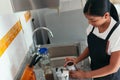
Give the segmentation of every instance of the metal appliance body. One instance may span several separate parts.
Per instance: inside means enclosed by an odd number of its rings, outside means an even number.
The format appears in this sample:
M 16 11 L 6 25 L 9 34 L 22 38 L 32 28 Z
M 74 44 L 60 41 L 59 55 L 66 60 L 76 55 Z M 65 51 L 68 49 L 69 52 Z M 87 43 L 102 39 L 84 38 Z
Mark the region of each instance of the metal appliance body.
M 12 5 L 13 9 L 14 12 L 23 11 L 36 9 L 47 8 L 54 8 L 59 6 L 59 0 L 11 0 Z

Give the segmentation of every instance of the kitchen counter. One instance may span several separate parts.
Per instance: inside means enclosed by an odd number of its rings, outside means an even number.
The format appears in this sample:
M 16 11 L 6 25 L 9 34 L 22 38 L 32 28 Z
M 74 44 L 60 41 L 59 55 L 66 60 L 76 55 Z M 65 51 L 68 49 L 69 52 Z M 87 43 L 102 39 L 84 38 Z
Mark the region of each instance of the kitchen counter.
M 37 80 L 45 80 L 43 79 L 42 78 L 43 74 L 40 74 L 43 72 L 39 66 L 40 65 L 36 65 L 34 69 L 36 76 Z M 78 65 L 77 63 L 77 68 L 87 71 L 91 70 L 90 69 L 89 66 L 80 65 L 82 64 L 80 62 Z M 71 79 L 71 78 L 68 80 L 93 80 L 91 79 Z M 56 75 L 54 74 L 54 79 L 57 80 Z M 54 72 L 55 74 L 55 69 L 56 68 L 52 68 L 53 70 L 53 74 Z
M 22 65 L 21 66 L 19 71 L 14 80 L 20 80 L 20 78 L 23 72 L 26 65 L 29 64 L 30 61 L 32 57 L 33 50 L 32 46 L 31 48 L 26 55 L 25 59 L 24 60 Z M 57 45 L 58 49 L 60 45 L 60 47 L 63 46 L 63 47 L 67 45 L 67 47 L 69 48 L 71 47 L 68 47 L 70 45 L 71 46 L 72 44 L 75 48 L 77 44 L 78 47 L 80 44 L 81 43 L 76 43 L 68 44 L 64 43 L 65 44 L 53 44 L 47 45 L 49 44 L 40 46 L 38 47 L 48 47 L 46 48 L 56 47 Z M 87 58 L 85 61 L 84 59 L 84 61 L 77 64 L 77 66 L 79 69 L 86 70 L 90 70 L 89 66 L 89 62 Z M 34 72 L 35 70 L 37 80 L 40 80 L 40 76 L 43 74 L 41 74 L 41 70 L 39 64 L 39 63 L 35 65 L 34 68 Z M 59 62 L 63 64 L 60 64 L 63 65 L 64 64 L 64 57 L 62 57 L 63 59 L 60 60 L 59 58 Z M 56 66 L 55 66 L 53 66 L 57 63 L 59 63 L 57 62 L 51 67 L 55 68 L 53 67 L 56 67 Z M 81 79 L 84 80 L 93 80 L 91 79 Z M 73 52 L 75 53 L 79 53 L 79 50 L 78 52 L 74 51 Z M 71 51 L 73 49 L 74 50 L 74 48 L 70 49 Z M 55 60 L 57 58 L 54 58 L 54 62 Z M 61 65 L 57 65 L 58 68 L 58 66 L 61 67 L 59 66 Z M 72 51 L 68 52 L 69 53 Z M 70 79 L 73 80 L 75 79 Z M 64 53 L 64 50 L 63 51 Z

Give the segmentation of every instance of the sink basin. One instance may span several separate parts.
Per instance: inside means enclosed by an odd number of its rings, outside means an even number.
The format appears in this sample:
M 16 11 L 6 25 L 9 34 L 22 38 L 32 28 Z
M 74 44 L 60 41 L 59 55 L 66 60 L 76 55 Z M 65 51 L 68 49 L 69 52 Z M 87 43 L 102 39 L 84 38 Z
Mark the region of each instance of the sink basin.
M 64 61 L 65 58 L 68 57 L 77 57 L 78 56 L 80 51 L 79 50 L 79 44 L 77 43 L 73 44 L 65 45 L 58 45 L 50 47 L 48 49 L 50 56 L 51 61 L 51 65 L 52 67 L 56 67 L 63 66 L 65 62 Z

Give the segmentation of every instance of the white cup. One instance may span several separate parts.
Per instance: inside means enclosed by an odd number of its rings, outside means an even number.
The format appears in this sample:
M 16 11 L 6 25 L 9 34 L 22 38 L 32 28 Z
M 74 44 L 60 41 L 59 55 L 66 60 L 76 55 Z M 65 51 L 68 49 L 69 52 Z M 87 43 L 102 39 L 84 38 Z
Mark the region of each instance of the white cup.
M 63 70 L 62 74 L 61 72 L 56 72 L 57 78 L 59 80 L 69 80 L 69 71 L 67 70 Z
M 67 64 L 66 68 L 69 70 L 76 70 L 76 67 L 72 61 L 68 61 L 70 62 L 67 62 Z

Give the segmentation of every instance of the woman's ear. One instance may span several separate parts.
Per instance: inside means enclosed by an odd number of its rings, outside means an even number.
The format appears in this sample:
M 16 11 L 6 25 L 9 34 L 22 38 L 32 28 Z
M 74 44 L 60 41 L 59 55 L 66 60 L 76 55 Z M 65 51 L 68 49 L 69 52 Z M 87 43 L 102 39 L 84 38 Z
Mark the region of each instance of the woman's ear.
M 111 16 L 110 15 L 107 11 L 104 15 L 104 18 L 107 19 Z

